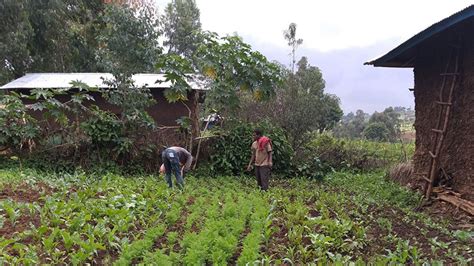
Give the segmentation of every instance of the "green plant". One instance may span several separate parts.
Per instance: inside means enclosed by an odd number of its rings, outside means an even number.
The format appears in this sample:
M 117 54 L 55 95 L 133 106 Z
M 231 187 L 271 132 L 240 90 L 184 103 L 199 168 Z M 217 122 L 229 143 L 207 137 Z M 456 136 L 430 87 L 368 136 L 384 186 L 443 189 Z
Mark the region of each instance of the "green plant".
M 326 163 L 324 162 L 316 155 L 317 156 L 308 156 L 310 157 L 301 162 L 296 165 L 296 169 L 294 171 L 295 175 L 303 177 L 306 177 L 310 179 L 317 179 L 321 180 L 327 173 L 334 171 L 334 168 L 333 168 Z
M 16 222 L 19 217 L 20 217 L 21 213 L 20 209 L 16 206 L 15 202 L 9 200 L 7 201 L 0 202 L 0 211 L 4 211 L 12 224 L 15 225 Z
M 385 125 L 386 124 L 384 124 L 380 122 L 375 122 L 371 123 L 366 127 L 362 133 L 365 138 L 369 140 L 378 141 L 388 141 L 389 137 L 389 131 Z
M 386 218 L 385 218 L 382 217 L 377 219 L 377 222 L 382 228 L 386 229 L 390 234 L 392 230 L 392 224 L 390 220 Z
M 213 173 L 230 174 L 241 174 L 245 169 L 250 159 L 251 152 L 250 148 L 253 141 L 252 137 L 254 128 L 261 128 L 266 136 L 272 140 L 273 150 L 273 168 L 276 173 L 289 174 L 291 170 L 291 160 L 293 155 L 293 151 L 290 146 L 282 129 L 265 122 L 257 124 L 249 124 L 237 121 L 230 122 L 224 133 L 211 144 L 212 152 L 210 160 Z
M 123 129 L 123 125 L 117 117 L 113 113 L 99 109 L 99 108 L 95 106 L 91 108 L 91 112 L 89 118 L 85 121 L 81 123 L 81 127 L 87 135 L 90 137 L 93 144 L 99 147 L 107 147 L 114 144 L 119 142 L 119 138 L 121 137 Z
M 325 165 L 328 170 L 332 169 L 341 170 L 345 169 L 350 170 L 367 171 L 386 167 L 399 162 L 406 160 L 405 149 L 402 144 L 388 143 L 383 143 L 364 140 L 349 140 L 336 138 L 329 134 L 314 134 L 311 142 L 306 147 L 305 155 L 302 161 L 309 160 L 306 164 L 311 164 L 311 159 L 316 157 L 320 160 L 322 165 Z M 414 145 L 408 145 L 409 154 L 413 154 L 414 150 Z
M 0 262 L 6 264 L 39 264 L 43 263 L 64 264 L 112 264 L 119 265 L 160 263 L 166 265 L 189 264 L 229 264 L 246 265 L 259 263 L 271 265 L 285 263 L 295 265 L 315 263 L 320 264 L 400 264 L 447 263 L 470 264 L 472 255 L 472 248 L 465 232 L 450 232 L 448 224 L 435 221 L 423 214 L 411 211 L 410 195 L 416 198 L 416 194 L 389 183 L 379 174 L 333 173 L 321 182 L 300 178 L 276 180 L 268 192 L 255 192 L 255 181 L 247 177 L 222 176 L 218 178 L 186 177 L 187 187 L 185 193 L 170 189 L 155 175 L 122 175 L 114 173 L 89 174 L 82 171 L 71 173 L 54 173 L 25 168 L 20 172 L 17 165 L 2 165 L 0 172 L 0 190 L 4 195 L 21 188 L 21 192 L 7 200 L 0 200 L 0 223 L 13 229 L 0 237 Z M 21 202 L 23 194 L 50 185 L 42 192 L 39 200 L 32 203 Z M 437 238 L 427 239 L 427 234 L 417 234 L 418 229 L 437 233 Z M 431 243 L 436 252 L 424 254 Z M 391 228 L 389 235 L 379 227 Z M 9 218 L 17 216 L 14 226 Z M 399 229 L 409 228 L 409 235 Z M 22 187 L 31 185 L 31 191 Z
M 467 242 L 467 241 L 471 239 L 471 240 L 474 239 L 474 232 L 459 230 L 457 230 L 453 232 L 453 234 L 454 236 L 461 241 Z
M 21 99 L 20 95 L 12 91 L 9 95 L 0 95 L 0 106 L 4 106 L 0 110 L 0 148 L 5 149 L 5 147 L 14 149 L 15 150 L 20 150 L 25 147 L 31 146 L 35 140 L 39 137 L 40 129 L 36 119 L 35 119 L 28 114 L 27 108 Z
M 399 240 L 397 244 L 396 249 L 395 251 L 388 250 L 388 254 L 386 256 L 389 260 L 390 262 L 395 263 L 402 263 L 402 264 L 410 262 L 415 264 L 419 263 L 420 259 L 418 248 L 410 245 L 408 240 Z

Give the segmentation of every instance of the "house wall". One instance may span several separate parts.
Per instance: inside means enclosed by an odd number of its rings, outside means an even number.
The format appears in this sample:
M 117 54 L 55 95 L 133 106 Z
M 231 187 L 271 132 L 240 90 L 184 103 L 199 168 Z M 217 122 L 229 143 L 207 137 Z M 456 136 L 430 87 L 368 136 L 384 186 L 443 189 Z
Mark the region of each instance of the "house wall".
M 173 103 L 169 103 L 164 96 L 164 89 L 159 88 L 151 89 L 152 96 L 157 102 L 152 106 L 146 109 L 147 111 L 154 120 L 158 128 L 154 133 L 153 142 L 164 146 L 179 145 L 184 145 L 185 140 L 184 140 L 182 135 L 176 132 L 177 123 L 176 120 L 183 116 L 188 116 L 190 112 L 193 118 L 198 118 L 197 102 L 195 97 L 197 97 L 197 91 L 192 91 L 188 93 L 188 101 Z M 87 104 L 94 104 L 100 107 L 101 109 L 110 111 L 119 116 L 121 112 L 120 108 L 109 103 L 97 92 L 91 93 L 95 100 Z M 31 115 L 38 120 L 43 120 L 43 115 L 41 111 L 31 111 Z M 71 99 L 69 95 L 61 95 L 56 98 L 63 103 Z M 25 100 L 25 104 L 31 104 L 35 102 L 34 100 Z M 28 90 L 21 90 L 20 92 L 24 94 L 29 94 Z
M 195 107 L 195 103 L 194 99 L 196 90 L 188 93 L 188 101 L 184 102 L 184 104 L 180 102 L 176 103 L 169 103 L 165 98 L 163 93 L 164 89 L 157 88 L 151 90 L 152 95 L 156 102 L 153 106 L 149 107 L 147 111 L 154 119 L 158 127 L 159 126 L 176 126 L 176 119 L 177 119 L 183 116 L 188 116 L 189 111 L 186 105 L 193 111 Z M 94 104 L 105 110 L 109 110 L 118 115 L 119 115 L 121 111 L 120 108 L 109 103 L 97 92 L 91 93 L 95 100 L 90 104 Z M 56 98 L 63 103 L 71 99 L 66 95 L 61 95 Z M 35 118 L 41 118 L 42 112 L 31 112 Z M 36 101 L 30 100 L 26 100 L 25 103 L 30 104 L 34 103 Z M 28 90 L 21 90 L 20 92 L 24 94 L 28 94 Z
M 440 105 L 435 103 L 440 97 L 440 89 L 443 78 L 440 74 L 445 72 L 446 63 L 449 56 L 450 44 L 455 43 L 459 35 L 462 37 L 461 46 L 460 67 L 461 79 L 454 91 L 452 107 L 444 143 L 441 150 L 439 167 L 443 169 L 447 174 L 453 178 L 451 184 L 454 190 L 459 192 L 467 199 L 474 200 L 474 77 L 474 35 L 470 34 L 474 31 L 474 23 L 471 21 L 445 32 L 438 36 L 418 51 L 414 72 L 415 80 L 415 101 L 416 119 L 415 123 L 416 135 L 416 149 L 414 159 L 415 172 L 419 175 L 428 176 L 431 159 L 428 150 L 434 151 L 434 138 L 436 134 L 430 130 L 436 128 L 441 109 Z M 447 99 L 451 78 L 447 78 L 447 83 L 445 87 L 444 102 Z M 454 72 L 452 68 L 446 72 Z

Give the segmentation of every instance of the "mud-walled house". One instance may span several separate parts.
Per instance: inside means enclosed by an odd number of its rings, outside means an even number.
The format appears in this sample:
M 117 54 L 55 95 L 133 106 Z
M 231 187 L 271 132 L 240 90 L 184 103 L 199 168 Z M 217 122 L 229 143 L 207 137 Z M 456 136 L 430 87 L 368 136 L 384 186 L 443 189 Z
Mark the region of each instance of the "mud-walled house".
M 173 103 L 168 102 L 165 97 L 164 91 L 171 86 L 171 82 L 165 82 L 165 78 L 163 74 L 136 74 L 131 77 L 136 87 L 148 87 L 156 103 L 146 110 L 154 120 L 158 128 L 164 129 L 159 131 L 162 138 L 169 139 L 172 143 L 178 140 L 173 140 L 176 130 L 179 126 L 176 121 L 183 116 L 189 117 L 197 121 L 199 112 L 198 109 L 199 102 L 206 89 L 201 83 L 193 80 L 189 82 L 192 88 L 188 93 L 186 101 L 180 101 Z M 30 90 L 38 88 L 50 89 L 72 88 L 71 81 L 80 81 L 91 87 L 106 89 L 110 88 L 104 81 L 113 79 L 113 75 L 108 73 L 31 73 L 10 82 L 0 87 L 1 91 L 14 91 L 28 95 Z M 101 92 L 90 92 L 94 99 L 93 103 L 103 110 L 107 110 L 119 115 L 121 111 L 119 107 L 111 104 L 103 98 Z M 64 102 L 70 99 L 70 95 L 57 95 L 59 101 Z M 42 113 L 37 111 L 32 113 L 33 116 L 41 117 Z
M 414 68 L 414 88 L 410 89 L 414 91 L 416 118 L 415 124 L 416 134 L 416 149 L 414 157 L 414 177 L 419 183 L 424 183 L 425 195 L 429 197 L 432 192 L 432 188 L 442 181 L 449 181 L 453 190 L 461 194 L 463 198 L 472 202 L 474 198 L 474 30 L 474 4 L 461 11 L 452 15 L 422 31 L 378 59 L 364 63 L 378 67 Z

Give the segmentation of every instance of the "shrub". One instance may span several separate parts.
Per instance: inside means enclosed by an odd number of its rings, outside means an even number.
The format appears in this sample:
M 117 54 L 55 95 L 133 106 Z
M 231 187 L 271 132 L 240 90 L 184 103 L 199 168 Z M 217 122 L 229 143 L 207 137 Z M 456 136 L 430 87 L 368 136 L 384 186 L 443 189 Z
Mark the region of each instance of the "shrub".
M 380 122 L 375 122 L 370 124 L 364 129 L 364 130 L 362 134 L 365 138 L 369 140 L 380 141 L 388 141 L 389 139 L 389 131 L 385 124 L 384 124 Z
M 291 173 L 291 164 L 293 151 L 282 129 L 266 122 L 259 123 L 255 124 L 251 123 L 244 123 L 237 121 L 229 121 L 221 136 L 211 143 L 211 154 L 210 158 L 211 170 L 213 173 L 238 175 L 244 171 L 250 159 L 251 153 L 250 147 L 253 141 L 252 137 L 254 128 L 259 128 L 263 130 L 264 135 L 268 136 L 272 140 L 273 148 L 273 169 L 275 173 Z
M 0 99 L 0 103 L 3 107 L 0 108 L 0 146 L 13 149 L 14 150 L 18 150 L 24 147 L 25 143 L 35 139 L 39 136 L 40 130 L 37 121 L 28 114 L 26 106 L 21 100 L 19 95 L 15 93 L 12 93 L 8 95 L 2 95 Z
M 117 117 L 112 113 L 107 111 L 101 110 L 96 106 L 91 109 L 91 114 L 89 119 L 82 123 L 81 122 L 81 127 L 84 131 L 86 135 L 90 138 L 93 144 L 100 147 L 106 147 L 111 145 L 117 142 L 121 135 L 123 129 L 123 125 Z
M 406 160 L 404 147 L 399 144 L 374 142 L 365 140 L 348 140 L 335 138 L 328 134 L 316 134 L 310 143 L 306 147 L 302 162 L 298 168 L 304 169 L 307 172 L 327 172 L 333 170 L 340 170 L 347 169 L 365 171 L 388 166 L 395 163 Z M 411 152 L 414 148 L 410 146 Z M 303 174 L 300 170 L 299 174 Z
M 310 179 L 317 179 L 321 180 L 326 174 L 334 170 L 334 168 L 327 163 L 323 161 L 317 156 L 309 156 L 300 162 L 302 163 L 297 164 L 293 170 L 294 175 L 302 177 L 306 177 Z

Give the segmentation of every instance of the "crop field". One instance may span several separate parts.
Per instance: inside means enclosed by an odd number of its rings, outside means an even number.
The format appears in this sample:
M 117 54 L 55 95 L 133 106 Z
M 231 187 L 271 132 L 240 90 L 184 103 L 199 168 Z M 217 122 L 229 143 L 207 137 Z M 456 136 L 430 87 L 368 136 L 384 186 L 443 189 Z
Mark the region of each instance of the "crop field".
M 122 176 L 114 174 L 90 175 L 84 173 L 68 174 L 49 174 L 26 169 L 9 168 L 0 171 L 0 264 L 87 264 L 123 265 L 138 264 L 180 265 L 228 265 L 269 265 L 343 262 L 372 263 L 472 263 L 473 233 L 452 228 L 446 221 L 432 219 L 422 213 L 411 211 L 420 200 L 418 196 L 384 179 L 382 173 L 362 174 L 332 173 L 322 181 L 311 181 L 304 179 L 272 180 L 269 192 L 258 192 L 254 180 L 248 177 L 187 177 L 185 190 L 169 189 L 159 176 Z

